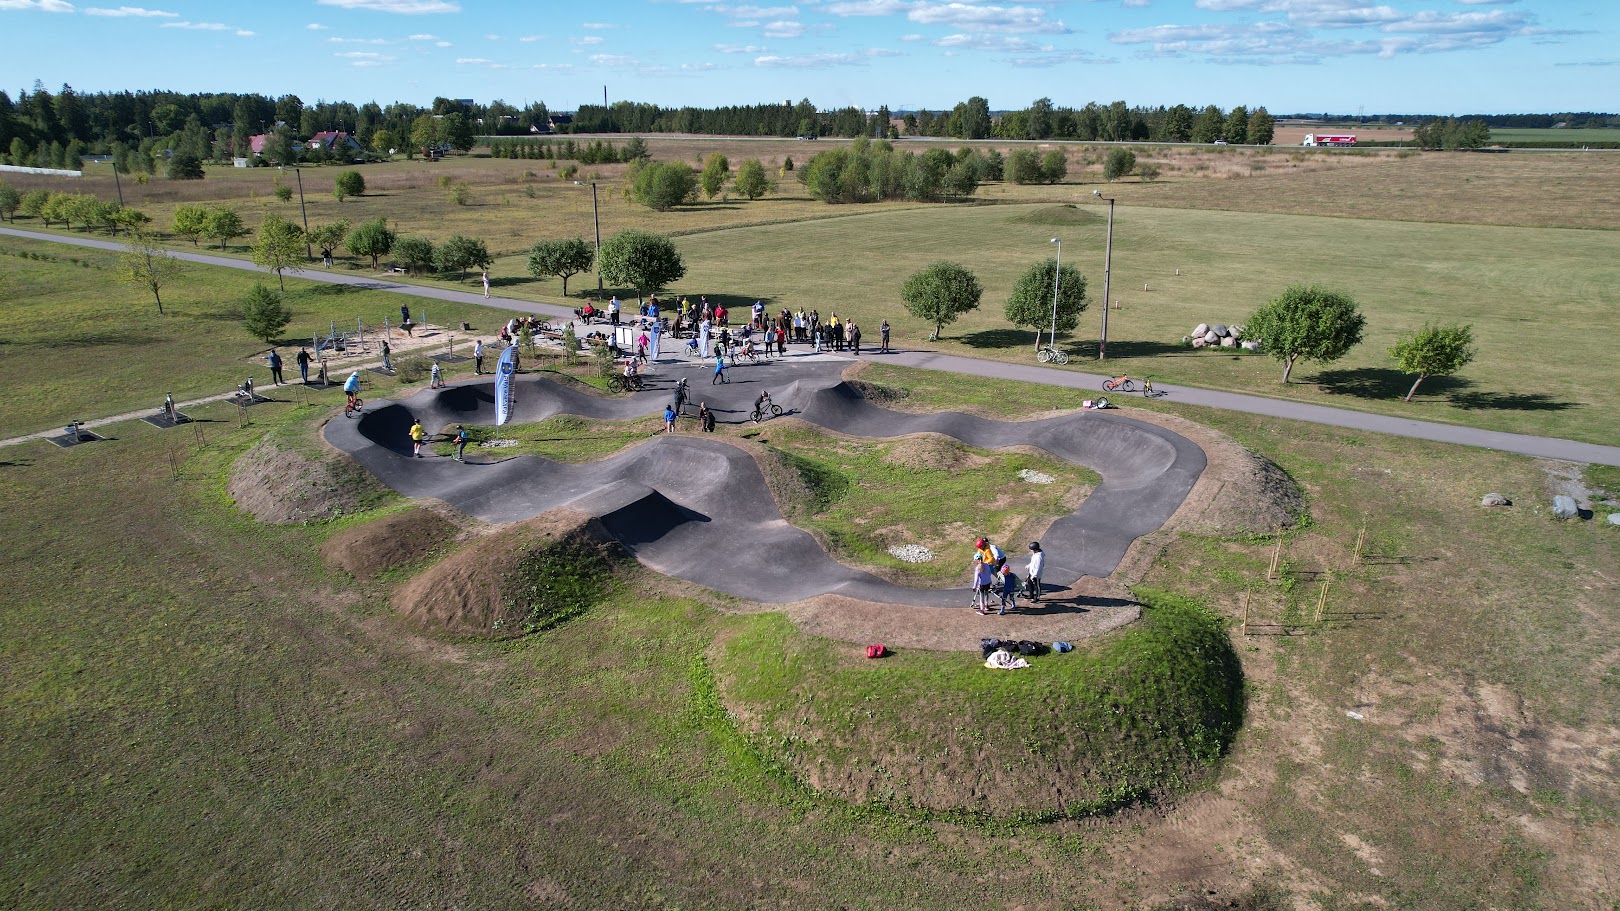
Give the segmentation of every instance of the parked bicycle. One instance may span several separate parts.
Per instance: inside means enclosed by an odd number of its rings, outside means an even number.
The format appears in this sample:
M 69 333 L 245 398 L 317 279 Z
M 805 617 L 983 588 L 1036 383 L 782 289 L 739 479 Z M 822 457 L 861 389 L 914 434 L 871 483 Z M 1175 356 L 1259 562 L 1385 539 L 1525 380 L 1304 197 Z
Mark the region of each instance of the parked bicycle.
M 1046 345 L 1039 348 L 1037 356 L 1038 360 L 1043 363 L 1052 363 L 1060 365 L 1064 365 L 1068 363 L 1068 355 L 1061 351 L 1050 345 Z
M 1110 379 L 1103 382 L 1102 387 L 1105 391 L 1112 392 L 1132 392 L 1136 390 L 1136 383 L 1127 375 L 1122 375 Z

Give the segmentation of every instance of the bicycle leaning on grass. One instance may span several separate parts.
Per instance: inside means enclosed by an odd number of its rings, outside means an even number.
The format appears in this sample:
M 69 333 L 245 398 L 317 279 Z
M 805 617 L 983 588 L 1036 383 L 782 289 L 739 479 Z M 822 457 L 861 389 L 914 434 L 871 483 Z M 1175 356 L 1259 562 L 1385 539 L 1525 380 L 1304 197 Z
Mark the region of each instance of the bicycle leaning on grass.
M 1052 363 L 1060 365 L 1068 364 L 1068 355 L 1051 345 L 1045 345 L 1038 349 L 1037 356 L 1038 360 L 1043 363 Z

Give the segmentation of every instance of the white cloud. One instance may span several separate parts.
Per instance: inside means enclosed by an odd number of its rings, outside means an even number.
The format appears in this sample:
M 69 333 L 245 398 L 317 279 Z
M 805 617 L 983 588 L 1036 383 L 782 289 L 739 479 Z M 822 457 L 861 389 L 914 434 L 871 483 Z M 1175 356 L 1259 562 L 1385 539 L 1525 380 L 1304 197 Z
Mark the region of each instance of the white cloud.
M 178 18 L 179 13 L 157 10 L 152 10 L 136 7 L 123 6 L 116 8 L 87 8 L 83 11 L 86 15 L 112 17 L 136 17 L 147 18 L 151 17 Z
M 484 40 L 497 41 L 502 40 L 502 36 L 494 34 L 487 34 L 483 35 Z
M 1080 50 L 1067 50 L 1052 53 L 1009 57 L 1007 63 L 1012 66 L 1022 68 L 1040 68 L 1056 66 L 1068 63 L 1084 63 L 1088 64 L 1111 63 L 1108 59 L 1099 57 L 1088 51 Z
M 936 46 L 951 48 L 969 48 L 979 50 L 999 51 L 1015 53 L 1050 52 L 1054 49 L 1051 45 L 1040 45 L 1026 39 L 1007 36 L 972 34 L 952 34 L 931 42 Z
M 765 38 L 795 38 L 801 36 L 806 29 L 801 23 L 794 21 L 778 21 L 767 24 L 764 28 L 762 33 Z
M 615 29 L 619 27 L 617 24 L 609 23 L 591 22 L 581 23 L 581 28 L 592 30 L 600 30 Z
M 941 24 L 981 31 L 1027 33 L 1065 34 L 1070 31 L 1062 21 L 1047 20 L 1045 9 L 1031 6 L 998 6 L 952 2 L 915 4 L 906 16 L 909 20 L 924 24 Z
M 799 11 L 796 6 L 763 7 L 752 5 L 739 5 L 716 4 L 703 7 L 707 10 L 738 19 L 773 19 L 798 15 Z
M 597 54 L 588 58 L 589 62 L 596 66 L 620 68 L 637 66 L 638 62 L 635 58 L 619 55 Z
M 197 22 L 184 21 L 180 22 L 163 22 L 160 27 L 205 31 L 232 31 L 239 36 L 252 36 L 254 32 L 221 23 Z
M 484 65 L 493 64 L 495 61 L 485 58 L 471 57 L 465 58 L 456 58 L 455 63 L 459 65 Z
M 357 38 L 331 37 L 325 40 L 329 43 L 348 44 L 383 45 L 388 44 L 388 40 L 377 38 Z
M 547 71 L 569 71 L 574 69 L 574 64 L 565 64 L 543 63 L 532 65 L 532 69 Z
M 436 36 L 429 34 L 413 34 L 408 36 L 407 40 L 414 41 L 435 41 L 440 40 Z
M 350 9 L 360 9 L 408 15 L 460 12 L 461 8 L 458 4 L 444 0 L 317 0 L 318 4 Z
M 1150 0 L 1124 0 L 1122 6 L 1129 8 L 1146 8 L 1150 6 Z
M 604 39 L 599 36 L 584 36 L 586 37 L 572 38 L 568 39 L 570 43 L 577 46 L 594 46 L 604 44 Z
M 311 23 L 305 26 L 306 30 L 329 30 L 331 27 L 317 23 Z
M 843 66 L 863 66 L 870 58 L 879 57 L 899 56 L 899 52 L 887 49 L 879 49 L 875 48 L 853 53 L 831 53 L 783 56 L 769 55 L 757 57 L 754 62 L 755 66 L 770 68 L 792 68 L 815 69 Z
M 715 70 L 720 68 L 718 64 L 710 63 L 684 63 L 680 65 L 680 70 L 690 72 L 705 72 Z
M 741 53 L 756 54 L 761 53 L 767 49 L 765 46 L 749 45 L 721 44 L 717 44 L 712 46 L 714 50 L 726 54 Z
M 58 13 L 70 13 L 76 10 L 73 5 L 62 0 L 0 0 L 0 10 L 33 10 Z
M 446 41 L 440 41 L 435 42 L 435 46 L 441 48 L 447 48 L 453 46 L 452 42 Z
M 924 40 L 925 36 L 918 34 L 907 34 L 901 36 L 900 40 L 904 42 L 915 42 Z
M 374 60 L 389 61 L 397 59 L 388 55 L 376 52 L 354 51 L 340 52 L 334 54 L 335 57 L 354 60 Z
M 872 16 L 885 16 L 906 12 L 920 4 L 903 0 L 845 0 L 845 2 L 836 2 L 823 7 L 822 11 L 832 15 L 843 17 Z
M 535 35 L 522 36 L 518 40 L 521 42 L 526 43 L 530 43 L 546 39 L 545 35 Z

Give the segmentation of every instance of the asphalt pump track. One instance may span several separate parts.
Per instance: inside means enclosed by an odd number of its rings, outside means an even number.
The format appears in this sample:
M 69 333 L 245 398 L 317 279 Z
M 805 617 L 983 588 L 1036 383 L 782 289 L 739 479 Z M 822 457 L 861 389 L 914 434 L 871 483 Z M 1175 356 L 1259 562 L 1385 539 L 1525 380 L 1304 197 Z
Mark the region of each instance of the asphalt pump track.
M 722 438 L 693 433 L 661 434 L 608 458 L 573 465 L 531 456 L 465 464 L 434 454 L 413 459 L 408 429 L 416 418 L 432 433 L 457 424 L 495 424 L 493 376 L 419 392 L 407 399 L 371 401 L 358 419 L 332 418 L 324 437 L 406 498 L 440 498 L 471 516 L 496 524 L 518 522 L 564 506 L 596 518 L 645 566 L 752 602 L 789 603 L 830 594 L 868 602 L 926 607 L 966 607 L 965 584 L 951 589 L 908 589 L 838 562 L 808 533 L 785 521 L 753 456 Z M 985 450 L 1029 445 L 1097 472 L 1103 479 L 1076 511 L 1057 519 L 1040 538 L 1047 557 L 1043 581 L 1049 590 L 1070 588 L 1083 577 L 1112 575 L 1134 540 L 1159 528 L 1177 511 L 1207 464 L 1200 446 L 1164 428 L 1103 410 L 1035 420 L 997 421 L 955 412 L 907 414 L 877 406 L 841 377 L 848 359 L 819 356 L 730 368 L 730 384 L 710 385 L 711 370 L 696 361 L 661 364 L 642 392 L 614 399 L 591 395 L 538 376 L 518 375 L 510 424 L 529 424 L 563 414 L 611 421 L 661 415 L 679 378 L 688 378 L 692 411 L 705 401 L 720 423 L 744 423 L 762 389 L 789 415 L 847 436 L 880 439 L 935 432 Z M 1023 542 L 1002 542 L 1007 548 L 1015 561 Z

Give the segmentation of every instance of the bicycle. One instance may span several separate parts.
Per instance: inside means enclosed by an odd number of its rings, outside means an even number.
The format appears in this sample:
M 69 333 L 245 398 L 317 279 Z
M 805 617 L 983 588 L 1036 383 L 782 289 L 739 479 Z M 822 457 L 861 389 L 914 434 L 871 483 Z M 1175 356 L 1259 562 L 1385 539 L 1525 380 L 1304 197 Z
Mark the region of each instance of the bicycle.
M 639 375 L 632 377 L 621 375 L 616 375 L 614 381 L 614 391 L 631 392 L 635 392 L 643 390 L 645 386 L 644 382 Z
M 767 417 L 780 417 L 784 412 L 782 408 L 772 402 L 765 406 L 756 408 L 751 412 L 750 417 L 751 421 L 757 424 Z
M 1064 365 L 1068 363 L 1068 355 L 1052 346 L 1048 345 L 1040 348 L 1037 355 L 1038 360 L 1043 363 L 1052 363 L 1060 365 Z
M 364 403 L 363 399 L 358 394 L 347 396 L 344 413 L 345 417 L 347 418 L 354 414 L 362 412 Z
M 1122 375 L 1103 382 L 1102 387 L 1105 391 L 1112 392 L 1118 391 L 1125 392 L 1131 392 L 1136 390 L 1136 383 L 1127 375 Z

